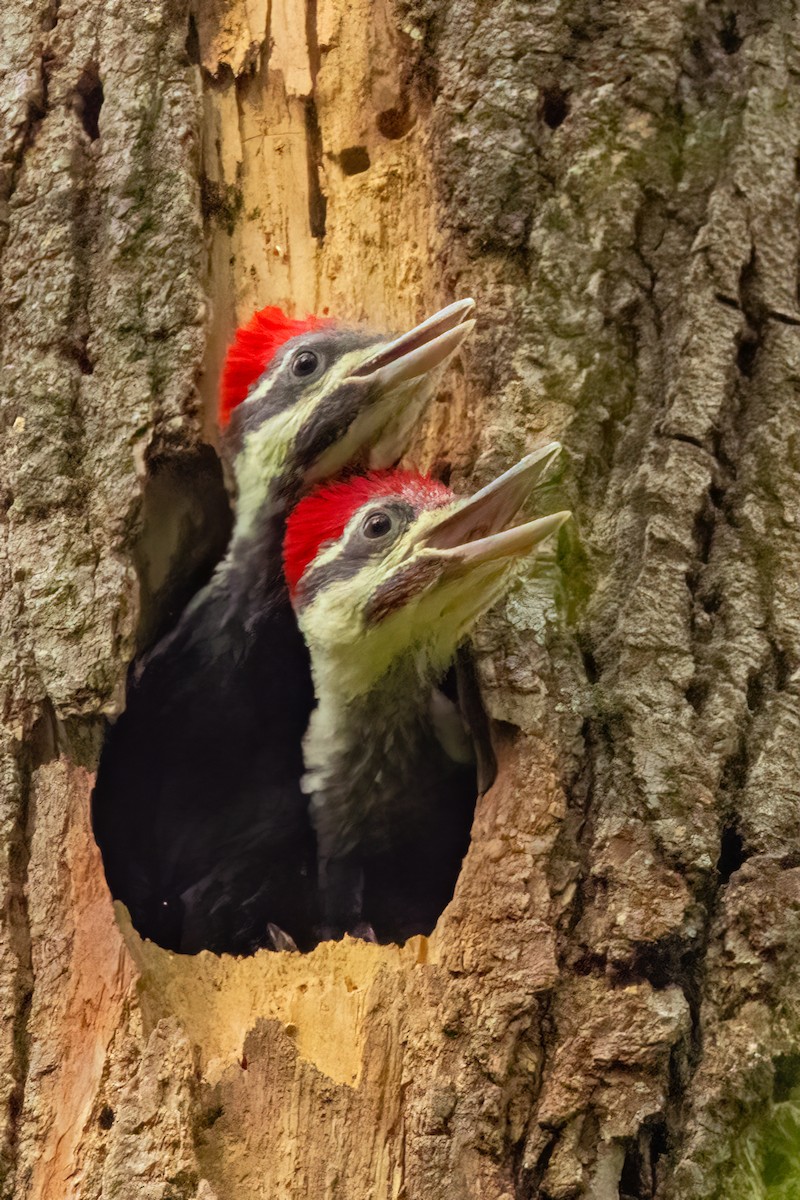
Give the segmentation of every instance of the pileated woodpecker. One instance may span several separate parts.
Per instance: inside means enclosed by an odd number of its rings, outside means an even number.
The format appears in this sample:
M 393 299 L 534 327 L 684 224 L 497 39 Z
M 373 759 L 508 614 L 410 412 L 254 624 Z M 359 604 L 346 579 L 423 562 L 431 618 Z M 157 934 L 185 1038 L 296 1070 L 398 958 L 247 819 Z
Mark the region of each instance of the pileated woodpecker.
M 223 372 L 220 415 L 232 461 L 237 493 L 235 522 L 228 550 L 209 583 L 188 604 L 174 629 L 132 667 L 124 712 L 108 730 L 93 799 L 93 822 L 112 896 L 126 903 L 138 933 L 174 950 L 248 953 L 262 945 L 313 945 L 315 880 L 313 838 L 301 786 L 303 737 L 313 700 L 307 653 L 288 600 L 280 556 L 286 513 L 307 488 L 357 460 L 383 468 L 396 462 L 434 388 L 438 372 L 473 328 L 471 299 L 452 304 L 401 337 L 391 339 L 317 320 L 291 321 L 276 309 L 265 309 L 237 334 Z
M 298 504 L 288 519 L 284 547 L 285 570 L 299 624 L 309 648 L 317 701 L 304 743 L 305 787 L 317 836 L 325 934 L 334 937 L 346 932 L 387 941 L 430 930 L 451 894 L 470 833 L 463 805 L 476 794 L 468 739 L 457 708 L 436 686 L 474 622 L 510 587 L 514 565 L 560 527 L 570 514 L 565 511 L 506 529 L 561 446 L 552 443 L 530 455 L 470 499 L 458 499 L 439 482 L 403 471 L 374 473 L 322 486 Z

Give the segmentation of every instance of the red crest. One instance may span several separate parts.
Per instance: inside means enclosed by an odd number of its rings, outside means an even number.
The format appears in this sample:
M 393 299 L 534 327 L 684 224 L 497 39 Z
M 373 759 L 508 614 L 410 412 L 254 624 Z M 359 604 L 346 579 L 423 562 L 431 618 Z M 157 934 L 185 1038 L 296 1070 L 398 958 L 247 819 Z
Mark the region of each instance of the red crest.
M 392 496 L 402 498 L 416 510 L 439 507 L 455 499 L 453 493 L 442 483 L 412 471 L 386 469 L 321 485 L 300 501 L 290 515 L 287 523 L 283 550 L 285 575 L 292 598 L 306 569 L 325 545 L 340 538 L 349 521 L 361 507 L 373 501 Z
M 219 425 L 224 429 L 228 424 L 231 413 L 247 396 L 251 387 L 264 372 L 279 348 L 287 341 L 303 333 L 318 330 L 330 323 L 312 315 L 303 320 L 290 318 L 277 307 L 266 307 L 254 314 L 248 323 L 238 328 L 233 341 L 227 352 L 221 378 L 219 412 Z

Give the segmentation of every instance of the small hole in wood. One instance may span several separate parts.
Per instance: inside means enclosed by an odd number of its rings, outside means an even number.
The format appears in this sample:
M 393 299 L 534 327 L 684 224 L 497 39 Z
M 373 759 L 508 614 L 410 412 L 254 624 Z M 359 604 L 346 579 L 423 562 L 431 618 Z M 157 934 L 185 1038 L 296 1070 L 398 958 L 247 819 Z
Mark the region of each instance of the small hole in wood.
M 350 176 L 362 173 L 368 170 L 371 164 L 369 154 L 365 146 L 354 146 L 341 151 L 339 158 L 340 165 L 344 174 Z
M 736 358 L 737 366 L 742 375 L 748 378 L 752 377 L 759 344 L 758 335 L 752 330 L 747 330 L 741 336 L 739 340 Z
M 765 680 L 762 672 L 754 670 L 749 673 L 747 682 L 746 693 L 746 701 L 749 712 L 752 714 L 756 713 L 762 706 L 765 694 Z
M 430 471 L 431 476 L 449 487 L 452 473 L 452 465 L 450 461 L 445 459 L 438 459 L 433 464 Z
M 544 123 L 551 129 L 556 129 L 565 121 L 570 109 L 568 92 L 556 87 L 552 87 L 543 90 L 541 98 L 541 112 Z
M 703 708 L 709 692 L 709 689 L 707 681 L 695 677 L 687 687 L 685 693 L 685 697 L 687 701 L 694 710 L 699 713 Z
M 628 1143 L 619 1183 L 619 1194 L 620 1200 L 640 1200 L 640 1198 L 650 1194 L 649 1185 L 644 1168 L 643 1158 L 638 1140 L 632 1138 Z
M 86 133 L 93 142 L 100 137 L 99 118 L 104 100 L 104 93 L 96 65 L 91 64 L 84 69 L 75 88 L 73 103 L 74 109 Z
M 98 1124 L 100 1128 L 106 1131 L 110 1129 L 113 1125 L 115 1120 L 115 1114 L 113 1109 L 108 1105 L 104 1105 L 101 1109 L 98 1118 Z
M 800 1086 L 800 1054 L 779 1055 L 774 1061 L 773 1100 L 777 1103 L 785 1102 L 791 1099 L 793 1094 Z
M 390 140 L 396 140 L 402 138 L 412 127 L 414 123 L 413 115 L 407 107 L 397 107 L 387 109 L 379 113 L 376 119 L 377 128 L 381 135 Z
M 743 38 L 739 34 L 737 28 L 737 17 L 735 13 L 730 13 L 725 16 L 723 25 L 718 34 L 719 43 L 726 55 L 731 55 L 736 53 L 740 48 L 743 42 Z
M 201 65 L 201 57 L 198 28 L 194 15 L 190 13 L 188 21 L 188 29 L 185 44 L 186 53 L 189 60 L 193 65 Z
M 747 857 L 741 835 L 734 825 L 729 825 L 723 830 L 720 843 L 720 853 L 717 865 L 717 869 L 721 883 L 727 883 L 733 874 L 740 869 Z
M 592 652 L 586 649 L 582 649 L 581 654 L 587 681 L 591 684 L 596 683 L 599 677 L 599 669 L 595 657 Z

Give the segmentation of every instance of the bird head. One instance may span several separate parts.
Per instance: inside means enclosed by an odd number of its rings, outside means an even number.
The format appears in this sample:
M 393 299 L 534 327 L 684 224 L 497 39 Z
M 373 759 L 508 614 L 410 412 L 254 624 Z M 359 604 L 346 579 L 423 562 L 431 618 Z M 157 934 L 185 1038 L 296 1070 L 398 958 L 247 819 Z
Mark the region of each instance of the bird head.
M 529 455 L 470 498 L 459 499 L 442 484 L 412 472 L 386 470 L 321 486 L 299 503 L 288 519 L 284 545 L 284 567 L 292 602 L 311 655 L 318 693 L 329 685 L 347 700 L 364 694 L 410 654 L 421 677 L 433 679 L 443 674 L 457 647 L 479 617 L 509 588 L 515 564 L 536 550 L 570 515 L 567 511 L 511 526 L 533 487 L 560 451 L 559 443 L 551 443 Z
M 221 382 L 220 422 L 233 453 L 240 515 L 259 511 L 277 485 L 284 503 L 292 502 L 300 493 L 355 461 L 376 470 L 394 464 L 404 451 L 420 413 L 433 394 L 440 371 L 474 327 L 472 299 L 451 304 L 398 338 L 349 328 L 314 317 L 294 321 L 275 308 L 263 309 L 237 333 L 226 359 Z

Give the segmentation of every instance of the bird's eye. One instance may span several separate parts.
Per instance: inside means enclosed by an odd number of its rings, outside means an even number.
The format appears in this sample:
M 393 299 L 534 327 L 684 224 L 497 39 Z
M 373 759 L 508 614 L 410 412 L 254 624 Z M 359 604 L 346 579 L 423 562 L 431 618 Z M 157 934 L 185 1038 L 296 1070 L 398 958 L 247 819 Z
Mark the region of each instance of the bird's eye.
M 317 354 L 309 350 L 300 350 L 293 356 L 291 367 L 292 372 L 295 376 L 304 377 L 311 375 L 317 368 L 319 361 Z
M 379 510 L 373 512 L 366 516 L 363 523 L 362 528 L 363 533 L 366 538 L 375 539 L 383 537 L 391 531 L 393 523 L 390 515 L 386 511 Z

